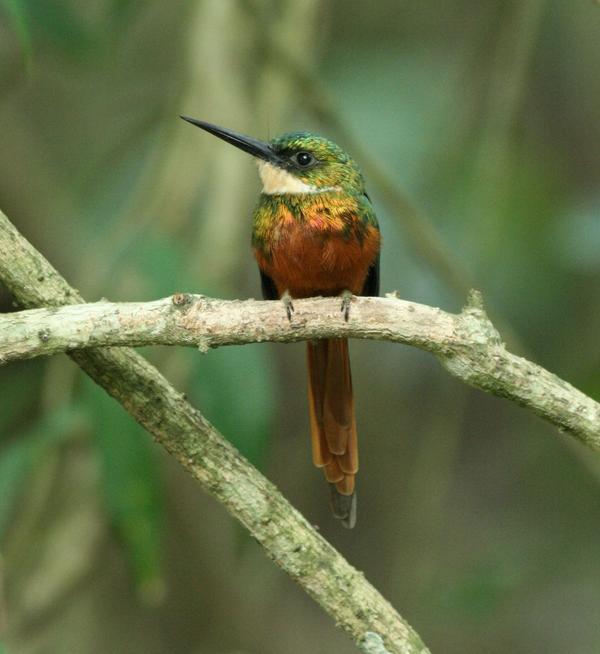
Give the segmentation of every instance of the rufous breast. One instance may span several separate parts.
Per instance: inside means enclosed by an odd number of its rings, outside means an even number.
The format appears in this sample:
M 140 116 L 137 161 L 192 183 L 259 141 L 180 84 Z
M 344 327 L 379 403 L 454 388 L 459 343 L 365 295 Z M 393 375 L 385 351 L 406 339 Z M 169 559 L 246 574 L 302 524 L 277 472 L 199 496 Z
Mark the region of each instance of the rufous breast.
M 266 246 L 255 250 L 255 256 L 260 267 L 274 282 L 280 295 L 288 291 L 292 297 L 301 297 L 337 295 L 348 289 L 355 294 L 361 293 L 370 267 L 376 259 L 380 245 L 380 234 L 376 227 L 361 220 L 357 214 L 349 211 L 328 212 L 326 207 L 320 207 L 304 213 L 301 219 L 284 209 L 272 225 L 270 237 Z

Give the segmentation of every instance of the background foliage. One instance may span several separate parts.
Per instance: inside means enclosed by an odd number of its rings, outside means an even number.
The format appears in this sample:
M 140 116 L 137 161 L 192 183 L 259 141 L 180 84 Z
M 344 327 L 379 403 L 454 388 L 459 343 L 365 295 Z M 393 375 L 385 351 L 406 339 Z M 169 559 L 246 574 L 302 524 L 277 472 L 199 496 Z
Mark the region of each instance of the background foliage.
M 383 290 L 456 311 L 465 299 L 455 278 L 465 277 L 484 292 L 491 314 L 511 346 L 600 399 L 600 189 L 600 79 L 597 73 L 600 9 L 594 2 L 458 0 L 450 3 L 338 0 L 175 0 L 169 3 L 135 0 L 0 0 L 0 204 L 21 230 L 88 299 L 149 300 L 180 290 L 233 298 L 259 295 L 259 284 L 249 246 L 250 214 L 260 186 L 251 159 L 177 119 L 182 112 L 261 137 L 302 127 L 322 132 L 352 151 L 363 165 L 384 234 Z M 463 387 L 420 352 L 384 343 L 352 343 L 362 456 L 358 528 L 349 534 L 330 519 L 325 484 L 310 464 L 303 350 L 300 346 L 252 345 L 208 353 L 156 347 L 144 353 L 239 447 L 406 616 L 434 652 L 597 654 L 600 649 L 600 565 L 600 465 L 595 457 L 514 405 Z M 0 619 L 6 652 L 196 652 L 204 654 L 354 652 L 354 648 L 330 622 L 122 411 L 62 356 L 0 368 L 0 531 L 3 580 Z M 431 245 L 383 183 L 377 165 L 412 203 L 428 214 L 450 263 L 441 273 Z M 0 287 L 1 311 L 14 310 L 10 296 Z

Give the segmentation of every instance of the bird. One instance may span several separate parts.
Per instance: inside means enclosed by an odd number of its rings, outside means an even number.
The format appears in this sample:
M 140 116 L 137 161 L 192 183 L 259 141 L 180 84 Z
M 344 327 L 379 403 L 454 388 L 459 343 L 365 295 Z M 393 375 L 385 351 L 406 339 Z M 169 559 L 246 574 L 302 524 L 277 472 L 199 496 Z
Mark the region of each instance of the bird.
M 307 131 L 287 133 L 265 142 L 189 116 L 181 116 L 184 120 L 253 156 L 257 162 L 262 189 L 253 217 L 252 246 L 259 270 L 263 299 L 282 300 L 290 322 L 293 316 L 293 300 L 318 296 L 340 296 L 342 316 L 348 321 L 352 296 L 379 296 L 381 235 L 378 222 L 359 167 L 343 149 L 327 138 Z M 307 342 L 308 398 L 313 463 L 322 469 L 331 490 L 330 496 L 333 513 L 346 528 L 354 528 L 356 521 L 356 475 L 358 471 L 358 447 L 353 392 L 347 339 L 328 338 Z

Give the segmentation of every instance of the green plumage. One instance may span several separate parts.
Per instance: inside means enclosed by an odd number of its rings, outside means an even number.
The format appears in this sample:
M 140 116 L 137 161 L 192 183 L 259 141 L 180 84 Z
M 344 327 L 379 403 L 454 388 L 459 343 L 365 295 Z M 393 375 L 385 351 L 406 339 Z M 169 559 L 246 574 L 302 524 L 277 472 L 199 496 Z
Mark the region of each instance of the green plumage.
M 187 121 L 256 157 L 263 188 L 253 219 L 253 243 L 255 257 L 259 268 L 263 297 L 268 300 L 286 297 L 285 308 L 288 319 L 292 320 L 293 311 L 290 299 L 318 296 L 341 296 L 340 316 L 348 320 L 351 294 L 374 296 L 379 294 L 379 256 L 381 239 L 377 222 L 358 166 L 340 147 L 327 139 L 308 132 L 284 134 L 267 143 L 206 122 L 186 117 Z M 356 519 L 355 477 L 358 471 L 358 444 L 347 339 L 327 339 L 307 344 L 310 430 L 314 464 L 322 469 L 331 489 L 333 514 L 348 528 L 354 527 Z
M 311 192 L 262 193 L 254 213 L 252 241 L 253 246 L 268 256 L 268 244 L 277 234 L 277 226 L 287 215 L 300 222 L 311 220 L 316 230 L 322 232 L 324 239 L 331 231 L 327 228 L 341 222 L 341 230 L 346 238 L 357 238 L 361 243 L 367 226 L 378 228 L 377 219 L 365 190 L 364 180 L 358 166 L 350 156 L 336 144 L 323 137 L 307 132 L 296 132 L 279 136 L 269 142 L 269 146 L 283 161 L 289 160 L 290 164 L 284 171 L 306 186 L 313 188 Z M 302 152 L 310 153 L 314 160 L 313 164 L 303 169 L 293 165 L 293 157 Z M 264 172 L 260 172 L 264 182 Z
M 318 187 L 339 187 L 349 193 L 361 194 L 365 192 L 364 181 L 361 171 L 355 161 L 339 146 L 326 138 L 309 132 L 295 132 L 276 137 L 269 142 L 269 146 L 284 159 L 288 155 L 304 151 L 311 153 L 318 163 L 311 167 L 304 170 L 291 167 L 288 171 L 308 184 Z

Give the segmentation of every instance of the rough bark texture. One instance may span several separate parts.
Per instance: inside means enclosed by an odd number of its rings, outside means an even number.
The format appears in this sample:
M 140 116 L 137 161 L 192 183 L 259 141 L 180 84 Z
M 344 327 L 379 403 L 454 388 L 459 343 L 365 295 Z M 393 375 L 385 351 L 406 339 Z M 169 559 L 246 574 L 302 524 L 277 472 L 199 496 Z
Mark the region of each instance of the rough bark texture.
M 111 395 L 220 502 L 241 522 L 264 548 L 270 558 L 304 588 L 332 617 L 337 625 L 345 631 L 364 652 L 373 652 L 373 643 L 380 644 L 390 654 L 427 654 L 428 650 L 418 635 L 381 595 L 291 506 L 272 484 L 244 459 L 230 443 L 145 359 L 129 348 L 106 348 L 70 352 L 71 358 Z M 24 239 L 0 211 L 0 279 L 24 308 L 53 307 L 84 302 L 78 292 L 70 286 L 33 246 Z
M 435 308 L 390 297 L 384 298 L 354 298 L 348 323 L 343 320 L 338 299 L 322 298 L 295 301 L 292 321 L 288 320 L 283 307 L 279 302 L 218 300 L 196 295 L 179 294 L 158 301 L 143 303 L 100 303 L 21 312 L 0 317 L 0 362 L 91 347 L 122 345 L 136 346 L 158 344 L 195 346 L 204 352 L 217 346 L 267 341 L 287 342 L 326 337 L 348 337 L 394 341 L 418 347 L 434 354 L 448 371 L 466 383 L 525 406 L 594 449 L 600 449 L 600 405 L 567 383 L 543 368 L 507 351 L 497 332 L 485 314 L 479 294 L 472 291 L 467 305 L 460 315 L 450 314 Z

